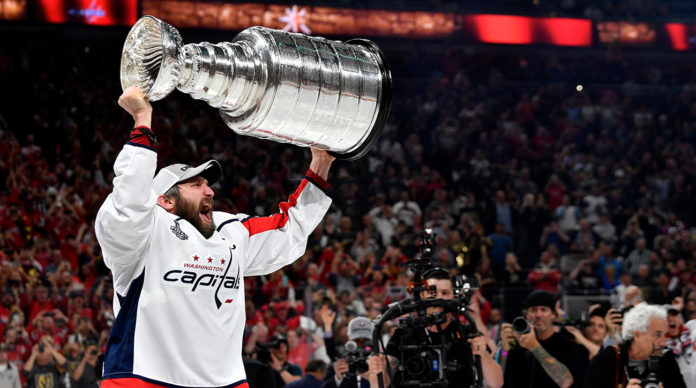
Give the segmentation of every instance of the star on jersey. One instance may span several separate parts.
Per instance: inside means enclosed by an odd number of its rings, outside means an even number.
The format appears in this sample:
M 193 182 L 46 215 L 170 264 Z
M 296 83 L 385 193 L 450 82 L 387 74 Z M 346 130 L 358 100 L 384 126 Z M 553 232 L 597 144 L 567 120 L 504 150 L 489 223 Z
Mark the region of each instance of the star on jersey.
M 309 17 L 306 8 L 303 8 L 299 10 L 297 5 L 293 5 L 292 8 L 285 8 L 285 14 L 279 18 L 279 21 L 286 23 L 286 24 L 283 28 L 284 31 L 301 32 L 308 35 L 312 33 L 311 29 L 305 24 L 309 21 Z

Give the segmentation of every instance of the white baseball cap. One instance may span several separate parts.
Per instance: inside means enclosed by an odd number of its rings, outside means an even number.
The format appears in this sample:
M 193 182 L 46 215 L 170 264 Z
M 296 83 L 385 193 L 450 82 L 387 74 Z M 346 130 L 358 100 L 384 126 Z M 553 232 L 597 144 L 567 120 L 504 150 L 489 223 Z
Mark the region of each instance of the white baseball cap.
M 180 163 L 170 165 L 161 169 L 156 175 L 153 180 L 152 188 L 158 196 L 164 194 L 172 187 L 178 183 L 200 175 L 207 180 L 209 185 L 213 185 L 222 176 L 222 170 L 220 164 L 215 160 L 211 160 L 195 167 Z
M 372 339 L 372 334 L 374 325 L 368 318 L 364 317 L 355 317 L 349 322 L 348 327 L 348 335 L 350 340 L 355 340 L 361 338 Z

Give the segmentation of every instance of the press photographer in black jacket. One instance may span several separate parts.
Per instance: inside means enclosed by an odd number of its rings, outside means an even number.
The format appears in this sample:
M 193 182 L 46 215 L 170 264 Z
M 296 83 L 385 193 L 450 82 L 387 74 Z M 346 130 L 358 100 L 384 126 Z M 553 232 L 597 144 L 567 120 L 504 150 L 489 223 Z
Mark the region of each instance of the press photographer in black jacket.
M 666 320 L 666 312 L 662 307 L 640 303 L 625 314 L 622 329 L 622 343 L 618 346 L 610 346 L 603 349 L 591 362 L 583 388 L 645 388 L 651 383 L 662 388 L 686 388 L 682 375 L 671 351 L 666 351 L 666 335 L 668 328 Z
M 485 338 L 481 336 L 467 338 L 464 327 L 451 313 L 446 313 L 445 321 L 440 324 L 441 333 L 436 325 L 421 329 L 398 328 L 386 346 L 386 352 L 389 357 L 392 371 L 396 370 L 398 364 L 408 362 L 408 360 L 400 360 L 402 353 L 401 345 L 442 344 L 443 334 L 445 342 L 452 345 L 444 356 L 447 362 L 457 361 L 457 368 L 453 371 L 446 371 L 445 375 L 448 382 L 448 387 L 468 387 L 474 379 L 473 368 L 471 364 L 472 356 L 479 355 L 481 359 L 481 368 L 484 381 L 489 387 L 498 388 L 503 385 L 503 374 L 500 365 L 496 363 L 486 344 Z M 455 296 L 451 279 L 448 271 L 442 268 L 433 268 L 423 273 L 423 279 L 430 290 L 420 296 L 424 299 L 442 299 L 451 300 Z M 394 379 L 391 386 L 399 387 L 403 386 L 403 380 L 406 376 L 411 379 L 419 377 L 411 374 L 392 373 Z M 441 312 L 442 308 L 432 307 L 427 310 L 428 315 Z M 384 361 L 379 363 L 384 366 Z

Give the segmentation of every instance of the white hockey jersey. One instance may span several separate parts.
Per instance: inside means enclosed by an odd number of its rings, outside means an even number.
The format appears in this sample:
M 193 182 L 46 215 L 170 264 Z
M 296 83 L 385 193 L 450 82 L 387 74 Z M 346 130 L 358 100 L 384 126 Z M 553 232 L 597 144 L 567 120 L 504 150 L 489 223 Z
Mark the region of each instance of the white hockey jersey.
M 242 360 L 242 342 L 245 319 L 245 301 L 243 277 L 271 273 L 296 260 L 305 252 L 308 236 L 321 221 L 332 201 L 323 191 L 328 185 L 322 178 L 309 171 L 288 201 L 280 204 L 280 213 L 267 217 L 251 217 L 214 211 L 213 218 L 217 226 L 215 233 L 207 240 L 188 222 L 156 205 L 156 196 L 151 187 L 156 168 L 156 153 L 153 149 L 129 142 L 119 154 L 114 165 L 115 175 L 113 191 L 99 210 L 96 221 L 96 232 L 106 264 L 112 271 L 114 279 L 114 312 L 116 316 L 105 354 L 104 375 L 106 385 L 119 386 L 224 387 L 245 386 L 246 378 Z

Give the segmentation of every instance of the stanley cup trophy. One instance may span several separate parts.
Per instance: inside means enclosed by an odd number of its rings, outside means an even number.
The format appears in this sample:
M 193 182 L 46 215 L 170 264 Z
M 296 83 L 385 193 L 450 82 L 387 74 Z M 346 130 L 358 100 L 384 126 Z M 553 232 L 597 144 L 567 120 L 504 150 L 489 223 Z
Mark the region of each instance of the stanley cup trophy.
M 151 102 L 162 99 L 176 88 L 218 109 L 226 125 L 237 133 L 302 146 L 312 146 L 326 150 L 340 159 L 353 160 L 365 155 L 377 139 L 387 119 L 391 103 L 391 74 L 383 53 L 374 43 L 360 38 L 343 42 L 260 27 L 252 27 L 238 34 L 232 42 L 183 44 L 180 34 L 170 25 L 152 16 L 143 16 L 130 30 L 123 48 L 120 71 L 122 89 L 138 85 Z

